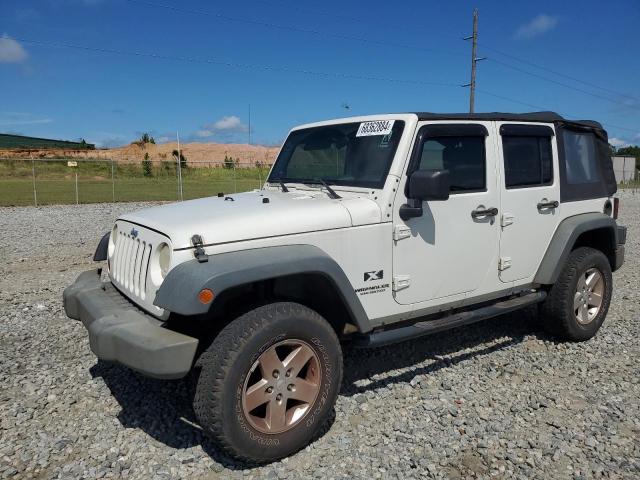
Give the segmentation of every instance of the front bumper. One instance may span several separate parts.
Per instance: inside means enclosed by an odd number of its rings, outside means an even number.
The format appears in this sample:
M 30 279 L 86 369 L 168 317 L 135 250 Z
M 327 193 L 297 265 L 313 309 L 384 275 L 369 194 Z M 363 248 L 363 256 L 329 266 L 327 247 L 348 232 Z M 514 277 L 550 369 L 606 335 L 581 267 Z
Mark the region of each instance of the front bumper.
M 91 350 L 100 359 L 117 362 L 151 377 L 169 379 L 183 377 L 190 371 L 198 344 L 198 339 L 164 328 L 163 322 L 143 313 L 127 301 L 110 282 L 103 282 L 100 278 L 100 270 L 91 270 L 81 274 L 72 285 L 66 288 L 63 294 L 65 312 L 70 318 L 82 321 L 88 331 Z

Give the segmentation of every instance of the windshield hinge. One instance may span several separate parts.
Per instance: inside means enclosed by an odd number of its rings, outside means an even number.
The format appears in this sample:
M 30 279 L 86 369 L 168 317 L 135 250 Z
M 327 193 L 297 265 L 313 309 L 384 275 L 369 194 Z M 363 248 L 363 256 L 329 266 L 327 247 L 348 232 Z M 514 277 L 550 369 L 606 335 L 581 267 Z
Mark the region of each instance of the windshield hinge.
M 404 225 L 397 225 L 394 227 L 393 236 L 393 240 L 396 241 L 403 239 L 408 238 L 411 236 L 411 230 L 408 226 Z
M 208 262 L 208 257 L 205 253 L 203 246 L 203 241 L 201 235 L 193 235 L 191 239 L 191 244 L 195 247 L 194 252 L 194 256 L 199 263 L 203 263 Z

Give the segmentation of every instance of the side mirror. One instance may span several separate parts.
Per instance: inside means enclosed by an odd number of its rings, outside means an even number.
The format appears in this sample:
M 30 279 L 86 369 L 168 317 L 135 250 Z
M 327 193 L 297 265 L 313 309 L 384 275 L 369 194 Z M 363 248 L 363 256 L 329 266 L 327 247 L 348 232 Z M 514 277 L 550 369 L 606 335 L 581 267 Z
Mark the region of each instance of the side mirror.
M 412 173 L 408 181 L 408 203 L 401 206 L 399 212 L 400 218 L 406 221 L 412 218 L 423 216 L 422 201 L 429 200 L 435 201 L 440 200 L 447 200 L 449 197 L 450 186 L 448 170 L 418 170 Z
M 411 174 L 409 179 L 408 196 L 410 199 L 423 200 L 421 201 L 430 200 L 435 201 L 448 199 L 450 190 L 449 170 L 417 170 Z

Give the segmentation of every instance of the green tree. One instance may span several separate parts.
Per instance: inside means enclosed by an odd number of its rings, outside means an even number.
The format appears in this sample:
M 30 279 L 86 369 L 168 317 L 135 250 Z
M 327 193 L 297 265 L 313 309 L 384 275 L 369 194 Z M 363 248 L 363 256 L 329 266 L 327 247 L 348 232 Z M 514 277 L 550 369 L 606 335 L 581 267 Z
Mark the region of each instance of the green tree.
M 155 140 L 150 134 L 145 132 L 146 133 L 143 133 L 138 141 L 138 143 L 143 144 L 155 144 Z
M 233 158 L 226 155 L 225 156 L 223 166 L 226 169 L 233 169 L 235 165 Z
M 152 169 L 152 163 L 149 157 L 149 156 L 148 152 L 145 152 L 143 162 L 142 160 L 143 174 L 146 177 L 151 177 L 153 176 Z
M 630 146 L 626 147 L 618 148 L 615 153 L 619 156 L 632 156 L 636 158 L 636 159 L 640 159 L 640 146 L 635 145 L 637 146 Z

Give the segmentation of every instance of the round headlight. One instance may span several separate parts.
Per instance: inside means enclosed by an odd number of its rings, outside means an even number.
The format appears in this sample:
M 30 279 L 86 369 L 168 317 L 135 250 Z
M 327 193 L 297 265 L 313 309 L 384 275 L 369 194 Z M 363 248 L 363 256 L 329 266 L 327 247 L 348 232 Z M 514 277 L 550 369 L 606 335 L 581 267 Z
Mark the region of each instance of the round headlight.
M 162 278 L 166 277 L 170 267 L 171 261 L 171 250 L 169 246 L 165 243 L 164 243 L 159 246 L 158 253 L 158 259 L 159 263 L 160 271 Z

